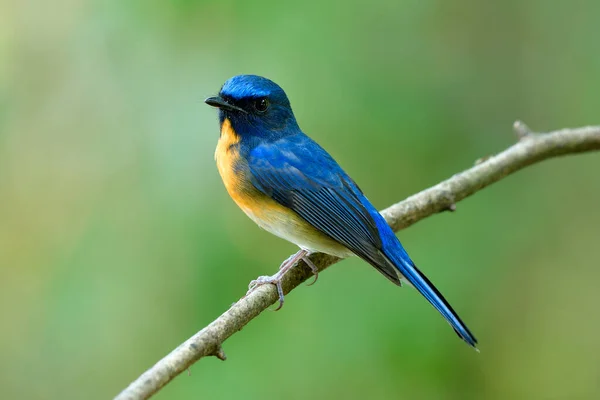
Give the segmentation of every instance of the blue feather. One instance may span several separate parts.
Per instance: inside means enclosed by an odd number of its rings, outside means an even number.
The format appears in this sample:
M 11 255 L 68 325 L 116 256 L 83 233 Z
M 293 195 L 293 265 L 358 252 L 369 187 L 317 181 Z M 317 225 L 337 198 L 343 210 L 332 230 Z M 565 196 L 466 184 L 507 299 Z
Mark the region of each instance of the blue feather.
M 432 305 L 447 321 L 452 327 L 461 339 L 470 345 L 476 348 L 477 340 L 443 296 L 433 284 L 415 265 L 392 230 L 382 217 L 376 210 L 372 209 L 371 212 L 379 215 L 376 219 L 378 228 L 384 244 L 384 253 L 398 270 L 402 276 L 404 276 L 419 293 L 425 297 Z

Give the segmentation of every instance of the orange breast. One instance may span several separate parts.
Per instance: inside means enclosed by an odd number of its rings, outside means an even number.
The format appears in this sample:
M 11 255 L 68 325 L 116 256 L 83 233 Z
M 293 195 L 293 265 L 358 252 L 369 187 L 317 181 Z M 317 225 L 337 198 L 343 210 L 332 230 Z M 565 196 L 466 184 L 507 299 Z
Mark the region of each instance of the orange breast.
M 215 153 L 215 158 L 220 175 L 229 194 L 239 207 L 254 220 L 260 224 L 257 220 L 264 216 L 265 212 L 276 209 L 280 212 L 290 212 L 286 208 L 280 205 L 256 189 L 250 181 L 249 172 L 247 161 L 241 158 L 239 152 L 240 136 L 234 131 L 230 122 L 227 118 L 223 123 L 221 129 L 221 135 Z

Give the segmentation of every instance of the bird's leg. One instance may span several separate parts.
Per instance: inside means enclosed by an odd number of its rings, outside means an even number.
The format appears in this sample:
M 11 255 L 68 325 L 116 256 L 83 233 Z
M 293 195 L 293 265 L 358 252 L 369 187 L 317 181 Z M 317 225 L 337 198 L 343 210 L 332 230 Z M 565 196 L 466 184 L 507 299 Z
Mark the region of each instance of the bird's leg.
M 286 272 L 296 265 L 300 260 L 304 260 L 311 269 L 315 275 L 315 279 L 311 284 L 315 282 L 318 275 L 318 270 L 314 264 L 307 257 L 310 253 L 302 248 L 296 253 L 288 258 L 281 264 L 278 272 L 272 276 L 261 276 L 250 282 L 247 295 L 252 292 L 256 288 L 265 284 L 272 284 L 276 286 L 278 292 L 280 305 L 274 310 L 276 311 L 282 308 L 284 301 L 284 296 L 281 281 Z
M 309 259 L 310 253 L 307 252 L 302 258 L 302 259 L 310 268 L 314 276 L 314 280 L 306 286 L 310 286 L 317 282 L 319 272 L 318 268 L 315 266 L 313 262 Z

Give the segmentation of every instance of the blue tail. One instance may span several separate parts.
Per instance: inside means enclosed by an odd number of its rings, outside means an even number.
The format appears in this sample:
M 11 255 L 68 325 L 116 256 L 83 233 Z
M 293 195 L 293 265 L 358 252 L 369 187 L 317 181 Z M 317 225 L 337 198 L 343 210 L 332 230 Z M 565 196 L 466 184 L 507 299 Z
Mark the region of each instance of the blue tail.
M 384 252 L 386 256 L 404 277 L 437 309 L 452 327 L 461 339 L 476 349 L 477 340 L 443 296 L 429 280 L 414 264 L 399 242 L 396 240 L 397 246 L 385 246 L 388 247 L 396 247 L 390 251 L 387 248 Z

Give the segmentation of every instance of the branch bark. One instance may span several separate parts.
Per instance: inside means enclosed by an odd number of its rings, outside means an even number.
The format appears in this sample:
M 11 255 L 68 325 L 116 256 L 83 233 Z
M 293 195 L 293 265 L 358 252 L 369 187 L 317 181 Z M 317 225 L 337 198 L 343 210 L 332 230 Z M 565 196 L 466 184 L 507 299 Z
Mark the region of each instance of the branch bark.
M 430 215 L 447 210 L 453 211 L 457 202 L 473 194 L 487 186 L 529 165 L 554 157 L 591 151 L 600 150 L 600 126 L 595 126 L 560 130 L 542 134 L 534 133 L 522 122 L 516 121 L 513 127 L 519 141 L 499 154 L 478 160 L 474 166 L 434 186 L 389 207 L 381 212 L 394 231 L 405 228 Z M 131 399 L 147 399 L 202 357 L 215 356 L 222 360 L 227 359 L 222 348 L 222 343 L 279 299 L 274 285 L 263 285 L 236 303 L 228 310 L 207 326 L 179 346 L 134 381 L 114 399 L 120 400 Z M 283 283 L 284 293 L 288 293 L 312 275 L 310 268 L 303 261 L 285 275 Z M 311 255 L 310 259 L 320 271 L 341 260 L 332 256 L 318 253 Z

